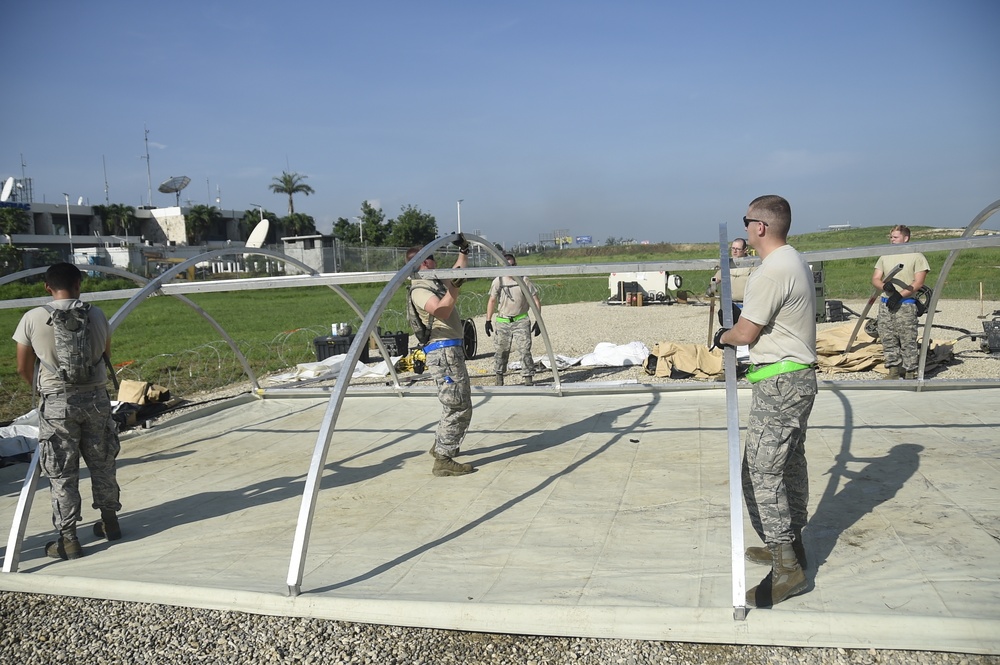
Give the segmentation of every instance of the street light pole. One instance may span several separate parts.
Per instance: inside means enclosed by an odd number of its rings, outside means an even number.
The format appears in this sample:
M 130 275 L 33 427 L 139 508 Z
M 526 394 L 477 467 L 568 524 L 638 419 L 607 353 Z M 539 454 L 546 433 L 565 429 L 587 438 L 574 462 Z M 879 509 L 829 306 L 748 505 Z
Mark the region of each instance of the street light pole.
M 358 220 L 360 237 L 360 240 L 363 246 L 364 259 L 365 271 L 368 271 L 368 261 L 367 248 L 364 240 L 363 229 L 363 222 L 362 218 L 358 216 L 354 216 L 354 219 Z
M 69 203 L 69 197 L 68 193 L 63 193 L 65 198 L 68 230 L 70 249 L 70 263 L 75 263 L 73 240 L 73 236 Z

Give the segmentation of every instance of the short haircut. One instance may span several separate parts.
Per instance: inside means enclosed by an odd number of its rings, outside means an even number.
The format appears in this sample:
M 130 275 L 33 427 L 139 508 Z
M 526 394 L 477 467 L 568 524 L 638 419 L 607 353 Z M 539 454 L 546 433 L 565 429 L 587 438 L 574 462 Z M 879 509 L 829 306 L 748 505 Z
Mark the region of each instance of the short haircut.
M 732 241 L 731 245 L 739 243 L 740 245 L 739 250 L 746 250 L 748 246 L 748 241 L 743 238 L 737 238 Z
M 425 246 L 421 245 L 416 245 L 408 249 L 406 255 L 406 261 L 408 262 Z
M 515 262 L 516 264 L 516 258 L 513 254 L 509 253 L 505 253 L 504 255 L 504 259 L 507 260 L 511 260 Z
M 905 225 L 900 224 L 892 227 L 890 233 L 894 231 L 898 231 L 908 238 L 911 236 L 911 231 L 909 227 Z
M 764 195 L 753 200 L 750 204 L 750 208 L 753 212 L 755 218 L 761 218 L 775 234 L 782 238 L 786 238 L 791 226 L 791 211 L 789 202 L 778 195 Z
M 50 265 L 45 274 L 45 284 L 53 290 L 57 290 L 70 291 L 79 286 L 82 280 L 82 273 L 75 265 L 64 262 Z

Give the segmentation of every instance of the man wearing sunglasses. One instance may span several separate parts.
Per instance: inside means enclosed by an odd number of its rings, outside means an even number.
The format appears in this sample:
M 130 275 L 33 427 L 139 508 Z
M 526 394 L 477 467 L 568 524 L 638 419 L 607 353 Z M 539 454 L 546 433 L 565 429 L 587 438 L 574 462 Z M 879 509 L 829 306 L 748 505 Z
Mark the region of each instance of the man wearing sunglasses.
M 748 547 L 745 557 L 752 562 L 771 566 L 771 572 L 756 586 L 747 591 L 746 602 L 753 607 L 767 607 L 806 590 L 808 585 L 803 571 L 806 561 L 801 532 L 807 521 L 808 479 L 804 445 L 808 420 L 817 390 L 815 367 L 816 361 L 815 293 L 812 271 L 799 253 L 786 242 L 791 223 L 790 204 L 780 196 L 768 195 L 753 200 L 744 219 L 750 245 L 763 259 L 748 281 L 741 318 L 731 329 L 719 329 L 712 346 L 749 345 L 751 365 L 746 378 L 753 384 L 742 470 L 744 495 L 752 525 L 767 547 Z
M 877 319 L 879 338 L 883 345 L 885 366 L 888 371 L 887 379 L 916 379 L 919 360 L 919 346 L 917 342 L 917 303 L 914 297 L 923 286 L 929 270 L 929 263 L 922 253 L 884 255 L 878 260 L 871 280 L 873 285 L 883 291 Z M 897 224 L 891 230 L 889 236 L 890 245 L 909 243 L 911 233 L 909 227 Z M 904 266 L 889 281 L 885 281 L 885 276 L 892 272 L 893 267 L 900 264 Z
M 434 443 L 429 452 L 435 460 L 431 473 L 436 476 L 457 476 L 471 473 L 475 470 L 471 464 L 460 463 L 455 460 L 472 419 L 471 387 L 463 348 L 464 328 L 457 305 L 460 284 L 459 280 L 412 279 L 409 296 L 425 326 L 430 329 L 430 337 L 423 349 L 426 356 L 426 367 L 434 379 L 442 409 L 441 417 L 436 430 Z M 460 250 L 453 269 L 466 268 L 468 260 L 469 244 L 460 233 L 454 243 Z M 434 270 L 438 266 L 432 254 L 421 263 L 419 270 Z M 423 247 L 417 246 L 407 250 L 407 261 L 411 260 Z

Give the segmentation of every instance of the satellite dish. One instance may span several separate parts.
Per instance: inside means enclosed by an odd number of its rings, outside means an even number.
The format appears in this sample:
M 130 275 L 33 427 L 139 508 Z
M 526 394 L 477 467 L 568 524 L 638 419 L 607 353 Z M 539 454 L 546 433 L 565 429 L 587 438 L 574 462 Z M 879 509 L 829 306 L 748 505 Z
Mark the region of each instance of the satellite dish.
M 185 188 L 190 182 L 190 178 L 186 176 L 178 176 L 176 177 L 172 177 L 160 184 L 157 190 L 162 193 L 175 193 L 176 197 L 176 204 L 179 208 L 179 192 Z
M 9 198 L 13 189 L 14 185 L 14 179 L 11 175 L 5 182 L 2 189 L 2 193 L 0 193 L 0 202 L 6 202 Z
M 262 247 L 269 230 L 269 221 L 265 218 L 258 223 L 252 231 L 245 245 L 246 248 L 258 248 Z M 244 254 L 244 257 L 249 256 L 249 254 Z

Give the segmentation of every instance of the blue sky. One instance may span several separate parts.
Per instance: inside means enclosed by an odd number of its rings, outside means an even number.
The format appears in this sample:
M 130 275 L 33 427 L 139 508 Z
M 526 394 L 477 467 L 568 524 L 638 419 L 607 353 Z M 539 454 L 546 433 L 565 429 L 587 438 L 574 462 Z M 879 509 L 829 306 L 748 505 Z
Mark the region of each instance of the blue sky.
M 162 3 L 111 0 L 100 2 L 23 2 L 5 8 L 0 49 L 7 73 L 0 113 L 0 177 L 27 175 L 33 179 L 36 201 L 63 202 L 63 191 L 96 204 L 105 202 L 105 165 L 110 202 L 139 206 L 148 198 L 144 127 L 148 128 L 153 204 L 173 206 L 174 196 L 156 192 L 159 183 L 178 174 L 192 178 L 181 200 L 243 210 L 256 203 L 284 215 L 287 201 L 267 188 L 284 169 L 305 175 L 316 194 L 296 197 L 296 211 L 313 215 L 322 231 L 339 217 L 358 216 L 362 200 L 377 200 L 390 219 L 408 204 L 435 215 L 442 233 L 456 229 L 457 199 L 462 199 L 462 227 L 510 246 L 564 228 L 573 236 L 678 242 L 715 242 L 721 221 L 737 236 L 748 201 L 761 194 L 780 193 L 793 204 L 793 233 L 813 231 L 830 224 L 964 226 L 1000 194 L 1000 2 L 989 0 L 794 2 L 560 2 L 232 2 L 176 0 Z

